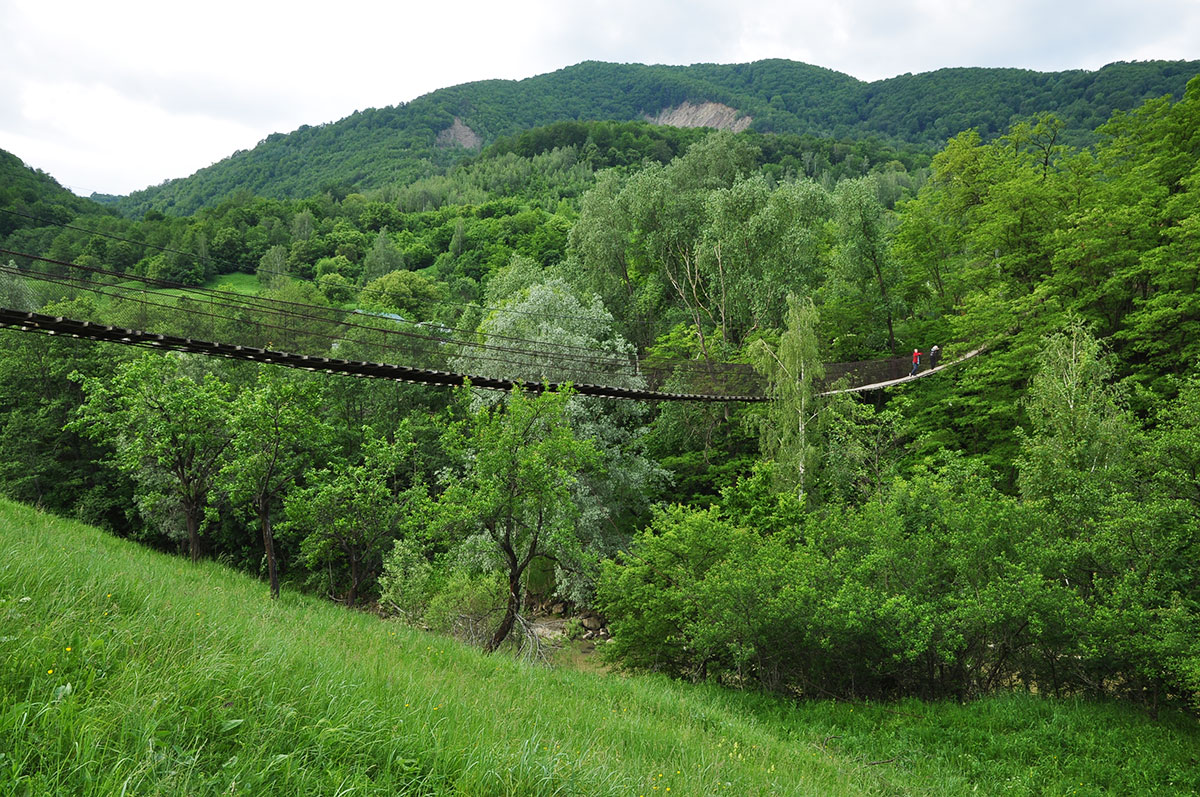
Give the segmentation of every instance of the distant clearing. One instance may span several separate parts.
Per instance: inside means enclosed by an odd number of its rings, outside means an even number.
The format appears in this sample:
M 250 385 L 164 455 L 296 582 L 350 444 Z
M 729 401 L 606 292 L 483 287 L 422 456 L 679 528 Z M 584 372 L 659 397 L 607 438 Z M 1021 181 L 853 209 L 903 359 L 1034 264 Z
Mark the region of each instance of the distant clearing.
M 661 111 L 655 117 L 646 117 L 653 123 L 678 127 L 704 127 L 730 131 L 737 133 L 748 129 L 753 120 L 750 116 L 743 116 L 735 109 L 719 103 L 707 102 L 696 104 L 685 101 L 681 105 Z
M 467 149 L 479 149 L 482 145 L 482 138 L 456 116 L 453 123 L 450 127 L 444 129 L 437 134 L 436 142 L 439 147 L 450 147 L 457 146 Z

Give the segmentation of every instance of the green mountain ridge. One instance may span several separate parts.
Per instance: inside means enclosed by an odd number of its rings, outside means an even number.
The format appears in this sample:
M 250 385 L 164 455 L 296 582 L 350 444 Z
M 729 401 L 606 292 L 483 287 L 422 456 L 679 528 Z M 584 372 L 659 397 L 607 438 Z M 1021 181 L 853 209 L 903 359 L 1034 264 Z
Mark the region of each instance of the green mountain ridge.
M 751 131 L 879 139 L 936 150 L 960 130 L 975 127 L 986 140 L 999 134 L 1015 119 L 1043 112 L 1054 112 L 1066 122 L 1065 137 L 1071 143 L 1090 142 L 1094 128 L 1117 110 L 1129 110 L 1152 96 L 1181 96 L 1188 78 L 1200 73 L 1200 61 L 1155 61 L 1111 64 L 1098 70 L 1045 73 L 1019 69 L 952 68 L 867 83 L 836 71 L 797 62 L 776 59 L 733 65 L 652 66 L 589 61 L 523 80 L 486 80 L 440 89 L 400 105 L 358 111 L 338 121 L 270 135 L 251 150 L 241 151 L 186 178 L 180 178 L 121 197 L 92 195 L 136 218 L 151 210 L 184 216 L 241 190 L 269 198 L 300 198 L 337 185 L 359 192 L 408 182 L 443 171 L 473 154 L 473 150 L 438 145 L 438 135 L 460 119 L 487 146 L 502 137 L 559 121 L 646 120 L 686 102 L 723 104 L 752 119 Z
M 0 214 L 0 240 L 22 226 L 28 226 L 27 221 L 16 213 L 48 220 L 52 223 L 66 223 L 80 213 L 97 209 L 93 202 L 77 196 L 61 186 L 54 178 L 44 172 L 27 167 L 16 155 L 0 149 L 0 207 L 14 212 Z

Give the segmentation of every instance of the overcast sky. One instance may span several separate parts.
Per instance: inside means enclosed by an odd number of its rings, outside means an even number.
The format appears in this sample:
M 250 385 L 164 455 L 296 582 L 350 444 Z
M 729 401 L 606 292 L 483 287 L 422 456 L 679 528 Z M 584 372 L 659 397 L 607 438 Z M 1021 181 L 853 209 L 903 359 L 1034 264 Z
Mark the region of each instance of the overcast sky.
M 194 172 L 272 134 L 340 119 L 359 109 L 395 105 L 440 88 L 480 79 L 529 77 L 588 60 L 665 64 L 732 63 L 782 57 L 834 69 L 867 81 L 955 66 L 1015 67 L 1039 70 L 1095 69 L 1114 61 L 1200 58 L 1200 0 L 702 0 L 694 3 L 657 0 L 538 0 L 422 2 L 208 0 L 200 4 L 159 0 L 0 0 L 0 146 L 83 196 L 95 192 L 122 194 Z

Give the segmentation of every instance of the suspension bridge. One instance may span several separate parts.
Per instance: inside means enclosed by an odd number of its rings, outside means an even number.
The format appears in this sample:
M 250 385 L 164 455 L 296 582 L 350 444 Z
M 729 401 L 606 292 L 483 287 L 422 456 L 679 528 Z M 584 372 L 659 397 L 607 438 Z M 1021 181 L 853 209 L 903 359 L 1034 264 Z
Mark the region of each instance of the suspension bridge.
M 58 273 L 0 265 L 0 305 L 0 316 L 1 328 L 263 363 L 317 372 L 447 387 L 464 385 L 506 391 L 519 387 L 528 391 L 555 390 L 568 383 L 580 395 L 648 401 L 769 402 L 764 379 L 747 364 L 684 360 L 647 362 L 613 344 L 605 349 L 455 328 L 447 325 L 416 322 L 393 313 L 352 310 L 196 287 L 1 249 L 0 253 L 40 262 Z M 972 349 L 934 369 L 910 376 L 907 357 L 825 365 L 824 395 L 885 389 L 936 373 L 977 355 L 982 349 Z M 48 314 L 34 310 L 32 283 L 65 299 L 89 298 L 69 304 L 72 315 Z

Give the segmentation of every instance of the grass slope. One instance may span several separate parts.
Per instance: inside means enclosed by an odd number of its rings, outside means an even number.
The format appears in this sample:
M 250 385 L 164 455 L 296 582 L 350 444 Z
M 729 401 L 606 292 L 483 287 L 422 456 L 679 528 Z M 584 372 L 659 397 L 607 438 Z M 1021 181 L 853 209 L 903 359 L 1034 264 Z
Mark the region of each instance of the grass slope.
M 198 566 L 148 551 L 87 527 L 0 500 L 0 794 L 158 794 L 767 795 L 1026 793 L 1051 794 L 1184 794 L 1200 790 L 1196 753 L 1200 736 L 1194 719 L 1176 716 L 1155 722 L 1122 707 L 1011 696 L 967 705 L 905 703 L 896 705 L 800 704 L 652 678 L 624 678 L 542 668 L 474 650 L 310 598 L 291 594 L 271 603 L 265 585 L 207 562 Z

